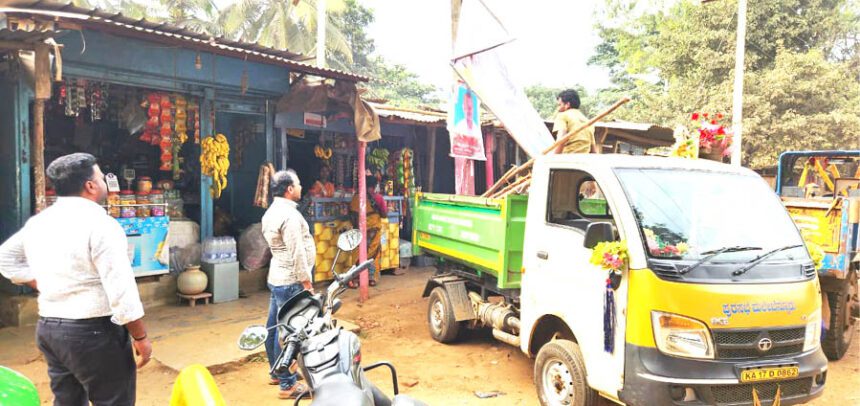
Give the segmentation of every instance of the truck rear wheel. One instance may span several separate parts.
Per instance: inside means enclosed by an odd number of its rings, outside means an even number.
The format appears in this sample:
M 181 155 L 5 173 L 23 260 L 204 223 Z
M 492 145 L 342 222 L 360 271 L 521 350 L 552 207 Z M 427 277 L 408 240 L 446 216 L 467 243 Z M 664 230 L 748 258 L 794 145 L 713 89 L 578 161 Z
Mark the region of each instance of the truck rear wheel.
M 440 286 L 433 289 L 429 297 L 428 316 L 428 325 L 431 337 L 435 340 L 442 343 L 451 343 L 457 340 L 462 324 L 456 321 L 451 301 L 447 291 L 444 287 Z
M 846 352 L 856 331 L 856 320 L 853 316 L 852 312 L 853 308 L 857 306 L 857 281 L 856 277 L 853 273 L 849 275 L 847 280 L 843 281 L 833 291 L 825 291 L 830 307 L 830 313 L 829 328 L 825 334 L 822 344 L 822 348 L 826 356 L 831 360 L 838 360 L 842 358 Z
M 554 340 L 544 345 L 537 354 L 534 372 L 534 379 L 540 401 L 543 406 L 597 406 L 598 398 L 597 393 L 588 386 L 584 361 L 579 346 L 575 342 L 567 340 Z

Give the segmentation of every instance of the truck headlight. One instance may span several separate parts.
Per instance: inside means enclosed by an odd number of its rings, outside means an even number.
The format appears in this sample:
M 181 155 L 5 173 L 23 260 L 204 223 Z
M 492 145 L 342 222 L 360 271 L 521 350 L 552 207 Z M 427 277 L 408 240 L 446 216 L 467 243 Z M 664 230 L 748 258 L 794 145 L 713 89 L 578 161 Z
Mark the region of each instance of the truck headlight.
M 805 329 L 805 336 L 803 352 L 810 351 L 818 348 L 820 344 L 821 330 L 821 310 L 817 310 L 808 318 L 808 322 Z
M 652 311 L 652 324 L 657 348 L 665 354 L 680 357 L 710 359 L 714 359 L 714 351 L 710 331 L 705 324 L 697 320 L 674 314 Z

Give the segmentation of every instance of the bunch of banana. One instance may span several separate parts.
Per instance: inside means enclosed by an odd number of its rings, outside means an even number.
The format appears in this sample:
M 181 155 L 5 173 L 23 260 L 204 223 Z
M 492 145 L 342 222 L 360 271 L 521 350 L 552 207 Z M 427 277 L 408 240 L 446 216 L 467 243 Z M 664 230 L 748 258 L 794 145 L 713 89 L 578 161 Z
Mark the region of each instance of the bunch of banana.
M 366 163 L 375 168 L 380 172 L 384 173 L 387 165 L 390 153 L 387 149 L 383 148 L 375 148 L 367 155 L 366 159 Z
M 333 153 L 332 148 L 327 148 L 320 145 L 316 145 L 314 148 L 314 155 L 318 158 L 324 160 L 328 160 L 332 157 Z
M 230 164 L 228 156 L 230 148 L 226 138 L 223 134 L 218 134 L 214 137 L 210 136 L 204 138 L 201 142 L 201 155 L 200 160 L 202 173 L 212 178 L 214 184 L 210 187 L 210 191 L 213 198 L 217 199 L 221 197 L 221 193 L 227 186 L 227 174 Z

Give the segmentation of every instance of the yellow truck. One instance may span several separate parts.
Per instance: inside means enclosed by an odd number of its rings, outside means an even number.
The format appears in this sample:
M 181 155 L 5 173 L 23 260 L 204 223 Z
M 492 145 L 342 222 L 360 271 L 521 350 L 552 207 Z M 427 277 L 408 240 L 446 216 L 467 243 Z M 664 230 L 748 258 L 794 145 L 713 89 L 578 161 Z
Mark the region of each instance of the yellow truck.
M 514 346 L 534 360 L 534 381 L 541 405 L 596 405 L 600 396 L 625 405 L 752 405 L 754 396 L 765 402 L 773 401 L 779 392 L 782 406 L 807 402 L 823 393 L 828 362 L 820 347 L 821 295 L 815 268 L 797 229 L 771 188 L 753 171 L 709 161 L 618 155 L 562 154 L 536 158 L 529 193 L 496 199 L 439 194 L 417 194 L 414 202 L 413 249 L 439 259 L 438 273 L 429 279 L 423 294 L 429 298 L 427 320 L 431 337 L 443 343 L 455 343 L 465 328 L 489 328 L 496 339 Z M 619 273 L 610 273 L 590 261 L 599 242 L 626 242 L 627 264 Z
M 824 329 L 822 343 L 823 352 L 832 360 L 838 360 L 845 354 L 857 330 L 856 321 L 860 314 L 858 299 L 858 227 L 860 216 L 860 150 L 847 151 L 789 151 L 780 155 L 776 183 L 776 190 L 787 210 L 813 251 L 817 251 L 820 258 L 818 273 L 822 289 Z

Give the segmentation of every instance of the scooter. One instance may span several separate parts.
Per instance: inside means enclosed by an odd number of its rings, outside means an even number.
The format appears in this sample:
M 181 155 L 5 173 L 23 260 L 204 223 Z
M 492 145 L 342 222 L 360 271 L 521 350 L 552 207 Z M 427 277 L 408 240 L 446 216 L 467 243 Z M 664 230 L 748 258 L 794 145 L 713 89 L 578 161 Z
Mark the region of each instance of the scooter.
M 278 324 L 268 329 L 263 326 L 248 326 L 239 338 L 238 345 L 240 349 L 250 351 L 262 346 L 271 330 L 277 330 L 282 351 L 272 368 L 271 373 L 295 372 L 299 367 L 313 395 L 311 406 L 426 406 L 426 404 L 399 393 L 397 374 L 393 365 L 387 362 L 379 362 L 365 367 L 361 366 L 361 344 L 356 335 L 337 326 L 332 316 L 343 304 L 337 297 L 345 291 L 347 283 L 373 264 L 372 260 L 363 262 L 341 275 L 335 272 L 334 267 L 341 252 L 353 251 L 360 244 L 362 237 L 358 230 L 353 229 L 342 233 L 338 239 L 338 249 L 331 271 L 335 278 L 324 293 L 313 295 L 308 291 L 303 291 L 290 298 L 278 311 Z M 387 366 L 392 376 L 394 398 L 390 399 L 366 377 L 365 372 Z M 296 406 L 306 393 L 298 396 Z

